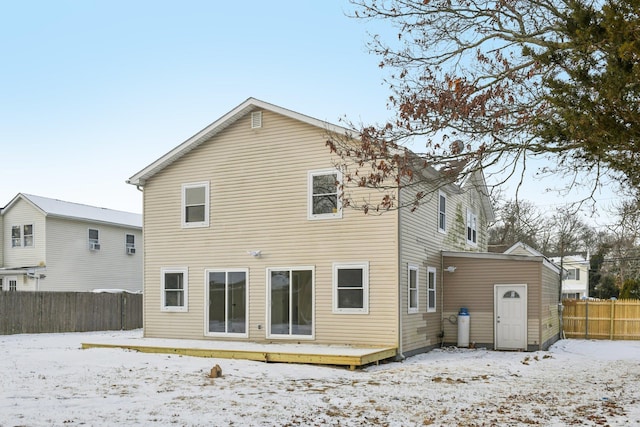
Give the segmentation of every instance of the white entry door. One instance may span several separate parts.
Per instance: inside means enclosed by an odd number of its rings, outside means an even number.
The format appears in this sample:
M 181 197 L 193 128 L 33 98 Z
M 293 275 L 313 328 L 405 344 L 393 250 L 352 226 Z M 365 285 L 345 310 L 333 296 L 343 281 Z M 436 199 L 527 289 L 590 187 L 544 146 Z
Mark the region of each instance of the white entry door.
M 526 350 L 527 346 L 527 284 L 522 285 L 495 285 L 494 291 L 495 335 L 495 348 L 506 350 Z

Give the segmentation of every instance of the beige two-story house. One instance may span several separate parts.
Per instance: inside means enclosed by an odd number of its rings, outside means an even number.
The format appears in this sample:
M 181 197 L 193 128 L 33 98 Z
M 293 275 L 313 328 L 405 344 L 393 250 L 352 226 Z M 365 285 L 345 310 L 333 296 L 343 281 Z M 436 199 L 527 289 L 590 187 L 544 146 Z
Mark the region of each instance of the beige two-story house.
M 127 182 L 143 190 L 145 259 L 144 264 L 144 337 L 179 338 L 265 343 L 304 343 L 394 347 L 401 356 L 431 349 L 442 341 L 442 250 L 486 252 L 488 222 L 494 219 L 483 178 L 479 172 L 458 183 L 423 189 L 428 195 L 416 211 L 401 209 L 374 215 L 341 206 L 340 187 L 343 178 L 337 160 L 326 146 L 327 134 L 349 135 L 349 130 L 256 99 L 250 98 L 131 177 Z M 352 199 L 367 198 L 371 189 L 346 187 Z

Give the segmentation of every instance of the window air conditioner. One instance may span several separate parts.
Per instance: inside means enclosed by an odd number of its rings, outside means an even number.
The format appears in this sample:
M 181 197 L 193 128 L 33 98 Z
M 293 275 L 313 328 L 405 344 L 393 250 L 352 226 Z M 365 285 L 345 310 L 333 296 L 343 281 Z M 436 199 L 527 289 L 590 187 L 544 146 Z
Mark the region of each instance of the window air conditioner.
M 131 255 L 134 254 L 135 254 L 135 248 L 131 247 L 127 247 L 126 250 L 127 250 L 127 254 Z
M 100 244 L 95 242 L 90 242 L 90 249 L 93 250 L 100 250 Z

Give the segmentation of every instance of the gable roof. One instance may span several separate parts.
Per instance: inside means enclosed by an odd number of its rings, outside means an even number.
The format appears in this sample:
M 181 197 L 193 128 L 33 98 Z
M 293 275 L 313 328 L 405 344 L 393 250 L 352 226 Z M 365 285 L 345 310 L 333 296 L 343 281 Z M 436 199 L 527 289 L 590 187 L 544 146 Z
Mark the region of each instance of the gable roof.
M 519 241 L 506 250 L 505 249 L 504 254 L 511 254 L 520 249 L 528 253 L 532 256 L 540 256 L 545 257 L 545 255 L 528 245 L 523 242 Z
M 311 125 L 331 132 L 345 135 L 353 132 L 349 129 L 320 120 L 253 98 L 249 98 L 242 103 L 158 159 L 128 179 L 126 182 L 133 185 L 144 185 L 146 180 L 150 178 L 185 155 L 251 112 L 258 110 L 267 110 Z
M 17 201 L 21 199 L 32 205 L 46 216 L 83 220 L 101 223 L 119 225 L 136 228 L 142 228 L 142 215 L 134 213 L 63 201 L 55 199 L 27 194 L 19 193 L 12 200 L 2 211 L 2 215 L 13 206 Z

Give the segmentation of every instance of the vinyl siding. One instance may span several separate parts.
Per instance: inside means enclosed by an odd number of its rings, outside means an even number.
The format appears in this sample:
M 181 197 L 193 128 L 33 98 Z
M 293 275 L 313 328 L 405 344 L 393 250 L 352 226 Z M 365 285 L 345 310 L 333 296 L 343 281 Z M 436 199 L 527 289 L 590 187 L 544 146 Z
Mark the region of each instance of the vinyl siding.
M 263 128 L 251 130 L 249 114 L 146 181 L 144 188 L 145 270 L 145 336 L 204 339 L 206 307 L 205 270 L 213 268 L 247 268 L 249 272 L 249 340 L 258 342 L 273 341 L 266 338 L 267 307 L 267 268 L 310 266 L 315 267 L 315 343 L 373 344 L 397 345 L 397 217 L 395 213 L 376 216 L 346 209 L 342 219 L 307 220 L 308 171 L 331 168 L 333 164 L 326 144 L 325 130 L 263 110 Z M 358 262 L 369 261 L 369 314 L 332 314 L 332 279 L 334 262 Z M 181 228 L 181 184 L 204 181 L 210 182 L 210 222 L 208 227 L 188 229 Z M 185 267 L 189 268 L 188 313 L 161 312 L 160 270 L 164 267 Z M 255 258 L 247 254 L 251 250 L 261 250 L 261 257 Z
M 3 217 L 1 209 L 0 210 L 0 267 L 4 267 L 4 233 L 5 235 L 4 226 L 4 217 Z
M 110 225 L 65 219 L 47 217 L 47 263 L 46 278 L 40 281 L 40 291 L 90 291 L 94 289 L 123 289 L 131 291 L 142 291 L 142 275 L 143 243 L 141 230 Z M 94 251 L 88 249 L 88 228 L 98 229 L 101 249 Z M 136 254 L 127 256 L 125 248 L 125 237 L 127 233 L 134 234 L 136 242 Z
M 446 229 L 444 233 L 438 230 L 438 200 L 439 192 L 437 188 L 425 185 L 418 188 L 427 194 L 417 210 L 401 209 L 399 214 L 401 234 L 400 247 L 400 281 L 401 297 L 400 304 L 402 316 L 402 351 L 407 352 L 440 344 L 439 335 L 447 322 L 443 319 L 442 304 L 443 300 L 441 250 L 454 250 L 475 252 L 486 248 L 486 221 L 481 220 L 484 216 L 479 205 L 479 196 L 472 186 L 462 193 L 452 187 L 446 187 L 441 190 L 447 196 L 446 211 Z M 419 266 L 419 313 L 408 313 L 408 265 Z M 436 268 L 436 312 L 427 312 L 427 267 Z M 472 208 L 478 217 L 477 231 L 478 245 L 469 245 L 466 241 L 466 212 L 467 208 Z M 401 202 L 409 202 L 413 197 L 415 190 L 406 190 L 401 193 Z
M 4 212 L 4 219 L 3 232 L 6 237 L 3 242 L 4 252 L 4 267 L 16 267 L 35 266 L 46 262 L 45 254 L 46 242 L 46 231 L 45 218 L 42 212 L 26 201 L 19 199 L 12 207 Z M 24 247 L 22 242 L 21 246 L 17 247 L 12 247 L 12 226 L 21 226 L 33 223 L 34 245 L 30 247 Z
M 494 284 L 527 284 L 527 345 L 532 346 L 540 345 L 540 325 L 542 278 L 542 260 L 537 257 L 510 257 L 502 254 L 494 259 L 489 255 L 478 258 L 460 256 L 443 256 L 443 264 L 457 267 L 454 273 L 445 273 L 444 296 L 444 317 L 452 321 L 445 321 L 445 343 L 457 343 L 457 326 L 453 323 L 460 307 L 468 308 L 470 315 L 470 342 L 494 345 Z
M 39 280 L 23 277 L 18 279 L 18 290 L 27 291 L 90 291 L 97 288 L 113 288 L 137 291 L 142 291 L 143 241 L 140 229 L 46 216 L 31 204 L 23 199 L 18 199 L 4 214 L 3 232 L 8 238 L 4 239 L 3 245 L 6 253 L 4 267 L 14 268 L 29 267 L 47 267 L 41 271 L 47 277 Z M 33 224 L 34 247 L 11 247 L 11 226 Z M 101 251 L 90 251 L 88 247 L 88 228 L 100 229 Z M 126 255 L 125 238 L 126 233 L 135 234 L 137 253 L 133 255 Z
M 551 269 L 545 266 L 542 270 L 541 314 L 540 315 L 541 322 L 540 331 L 540 342 L 544 350 L 549 345 L 559 338 L 560 329 L 559 296 L 559 274 Z

